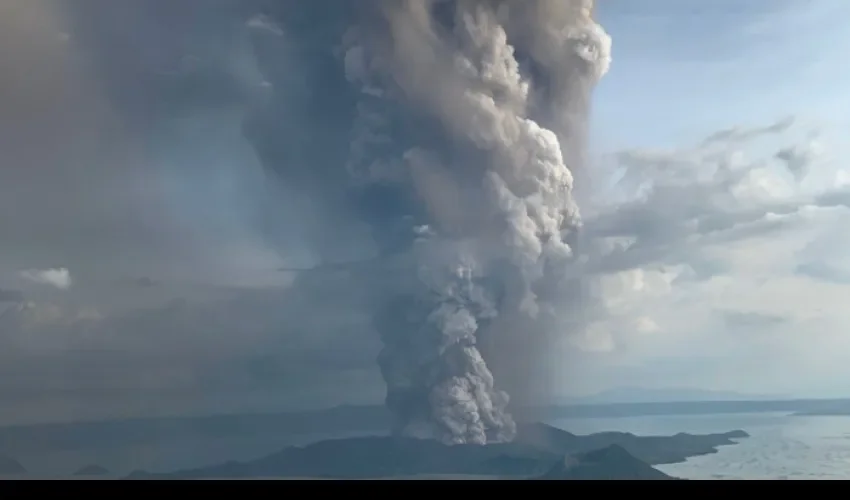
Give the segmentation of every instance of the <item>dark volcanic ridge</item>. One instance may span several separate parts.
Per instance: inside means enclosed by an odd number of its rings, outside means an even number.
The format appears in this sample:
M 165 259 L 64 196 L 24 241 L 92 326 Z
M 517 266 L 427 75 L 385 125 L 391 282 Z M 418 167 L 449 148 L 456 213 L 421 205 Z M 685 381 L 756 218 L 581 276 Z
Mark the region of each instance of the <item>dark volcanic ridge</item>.
M 735 439 L 749 436 L 743 431 L 705 435 L 678 434 L 670 437 L 644 436 L 615 432 L 580 436 L 543 424 L 520 425 L 518 436 L 513 442 L 484 445 L 467 444 L 448 446 L 436 441 L 393 437 L 361 437 L 321 441 L 302 447 L 291 447 L 260 459 L 244 462 L 230 462 L 215 466 L 162 474 L 139 472 L 131 474 L 131 479 L 200 479 L 223 478 L 372 478 L 407 477 L 420 475 L 439 476 L 490 476 L 495 478 L 626 479 L 664 479 L 669 477 L 650 466 L 680 462 L 692 456 L 715 453 L 719 446 L 735 444 Z
M 621 446 L 617 444 L 575 456 L 569 455 L 559 462 L 546 473 L 538 478 L 544 480 L 670 480 L 677 479 L 658 470 L 646 463 L 636 458 Z
M 73 475 L 76 476 L 105 476 L 111 473 L 105 468 L 101 466 L 97 465 L 88 465 L 83 467 L 76 471 Z
M 14 476 L 27 474 L 27 470 L 16 460 L 10 457 L 6 456 L 0 455 L 0 476 Z

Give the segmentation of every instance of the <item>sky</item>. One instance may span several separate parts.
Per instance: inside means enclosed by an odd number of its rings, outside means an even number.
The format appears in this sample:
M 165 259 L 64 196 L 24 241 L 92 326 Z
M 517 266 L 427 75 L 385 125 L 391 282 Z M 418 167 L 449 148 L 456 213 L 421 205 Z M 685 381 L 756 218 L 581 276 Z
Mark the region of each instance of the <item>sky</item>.
M 374 360 L 380 346 L 364 311 L 371 298 L 367 275 L 344 280 L 334 273 L 317 273 L 293 291 L 293 275 L 280 267 L 309 267 L 313 262 L 298 234 L 309 224 L 298 218 L 297 194 L 271 185 L 253 148 L 242 138 L 242 117 L 266 86 L 245 39 L 243 13 L 225 1 L 201 15 L 186 4 L 154 11 L 91 0 L 89 15 L 74 15 L 47 1 L 0 4 L 0 63 L 0 401 L 4 423 L 126 416 L 264 410 L 381 401 L 384 388 Z M 843 300 L 850 288 L 850 239 L 841 229 L 848 224 L 850 172 L 844 170 L 848 72 L 842 58 L 850 39 L 841 26 L 850 6 L 839 0 L 645 0 L 609 0 L 597 6 L 596 17 L 613 39 L 612 66 L 595 91 L 591 123 L 591 202 L 582 208 L 590 238 L 601 247 L 591 282 L 606 310 L 579 335 L 566 338 L 551 350 L 562 365 L 554 384 L 561 396 L 588 394 L 619 386 L 678 387 L 819 397 L 846 396 L 849 315 Z
M 597 17 L 615 41 L 612 68 L 596 89 L 592 137 L 600 157 L 617 151 L 652 152 L 655 158 L 683 158 L 688 150 L 722 129 L 758 129 L 792 117 L 795 123 L 784 132 L 728 146 L 730 151 L 751 156 L 755 162 L 791 145 L 809 147 L 811 163 L 808 174 L 798 181 L 784 171 L 763 171 L 738 187 L 740 204 L 752 202 L 746 198 L 772 200 L 841 188 L 845 178 L 844 147 L 847 70 L 836 61 L 849 40 L 838 26 L 850 7 L 841 2 L 771 1 L 734 2 L 670 1 L 625 2 L 616 0 L 599 4 Z M 779 230 L 732 236 L 718 244 L 695 245 L 678 263 L 700 272 L 699 266 L 711 268 L 700 280 L 683 280 L 645 268 L 619 276 L 636 289 L 636 300 L 622 299 L 624 307 L 655 331 L 640 338 L 635 328 L 621 327 L 613 336 L 626 346 L 619 353 L 580 358 L 584 375 L 611 385 L 630 377 L 637 385 L 674 385 L 804 396 L 842 396 L 843 360 L 848 348 L 846 314 L 840 304 L 845 291 L 846 241 L 841 229 L 847 222 L 846 208 L 804 206 Z M 667 212 L 688 207 L 684 188 L 657 208 Z

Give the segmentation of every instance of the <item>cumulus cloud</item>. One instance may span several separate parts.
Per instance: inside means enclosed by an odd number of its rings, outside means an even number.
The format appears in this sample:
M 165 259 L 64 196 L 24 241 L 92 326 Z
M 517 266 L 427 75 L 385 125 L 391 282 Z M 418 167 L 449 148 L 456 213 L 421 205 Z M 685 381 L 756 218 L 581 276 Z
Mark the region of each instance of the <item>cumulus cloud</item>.
M 776 158 L 785 163 L 786 166 L 798 181 L 802 180 L 808 173 L 808 169 L 820 158 L 825 154 L 824 149 L 821 142 L 814 138 L 801 144 L 780 149 L 776 154 Z
M 69 271 L 65 268 L 52 268 L 41 270 L 35 269 L 22 271 L 20 274 L 22 278 L 35 284 L 51 286 L 63 290 L 69 289 L 72 285 L 72 279 Z
M 805 262 L 797 265 L 795 269 L 798 274 L 804 275 L 822 281 L 845 285 L 850 284 L 850 271 L 846 270 L 827 262 Z

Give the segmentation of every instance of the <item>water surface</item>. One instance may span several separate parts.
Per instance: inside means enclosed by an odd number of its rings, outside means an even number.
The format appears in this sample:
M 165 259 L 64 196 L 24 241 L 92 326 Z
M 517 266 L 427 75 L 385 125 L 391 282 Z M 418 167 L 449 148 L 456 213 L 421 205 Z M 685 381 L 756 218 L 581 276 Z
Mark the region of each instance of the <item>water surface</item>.
M 756 413 L 751 414 L 657 416 L 599 419 L 562 419 L 552 424 L 575 433 L 582 434 L 604 431 L 622 431 L 642 435 L 671 435 L 681 432 L 704 434 L 741 429 L 749 433 L 751 437 L 740 440 L 738 444 L 719 448 L 719 453 L 690 458 L 685 463 L 657 466 L 660 470 L 677 477 L 698 479 L 850 479 L 850 416 L 791 416 L 785 413 Z

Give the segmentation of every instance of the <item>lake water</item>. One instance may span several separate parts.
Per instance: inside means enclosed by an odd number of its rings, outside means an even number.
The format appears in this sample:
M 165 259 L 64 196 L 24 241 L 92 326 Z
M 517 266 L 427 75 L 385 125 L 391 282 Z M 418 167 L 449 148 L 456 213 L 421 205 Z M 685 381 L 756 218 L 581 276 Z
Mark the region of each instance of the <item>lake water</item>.
M 850 478 L 850 417 L 793 417 L 786 414 L 757 413 L 744 414 L 630 417 L 626 418 L 565 419 L 551 423 L 573 433 L 585 434 L 603 431 L 622 431 L 642 435 L 671 435 L 681 432 L 701 434 L 725 432 L 737 429 L 746 430 L 752 437 L 740 440 L 739 444 L 721 447 L 718 453 L 689 459 L 686 463 L 657 467 L 672 476 L 695 479 L 839 479 Z M 134 470 L 165 471 L 211 465 L 233 460 L 248 460 L 269 454 L 291 445 L 301 445 L 323 439 L 345 437 L 340 435 L 303 435 L 296 438 L 290 435 L 264 435 L 259 436 L 212 440 L 189 439 L 129 448 L 120 447 L 32 454 L 16 452 L 14 456 L 35 476 L 65 476 L 82 466 L 94 463 L 105 466 L 115 474 L 124 475 Z
M 680 432 L 704 434 L 743 429 L 752 436 L 741 440 L 738 444 L 719 448 L 719 453 L 691 458 L 684 463 L 657 467 L 672 476 L 694 479 L 850 479 L 850 417 L 834 416 L 800 417 L 784 414 L 756 413 L 750 414 L 659 416 L 602 419 L 563 419 L 552 424 L 574 433 L 581 434 L 605 431 L 622 431 L 642 435 L 670 435 Z

